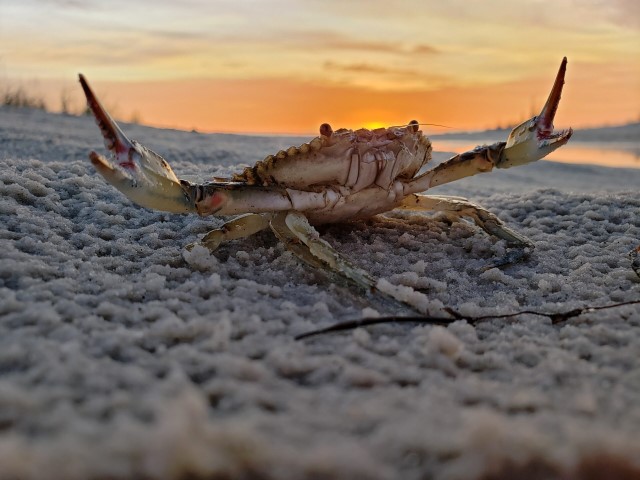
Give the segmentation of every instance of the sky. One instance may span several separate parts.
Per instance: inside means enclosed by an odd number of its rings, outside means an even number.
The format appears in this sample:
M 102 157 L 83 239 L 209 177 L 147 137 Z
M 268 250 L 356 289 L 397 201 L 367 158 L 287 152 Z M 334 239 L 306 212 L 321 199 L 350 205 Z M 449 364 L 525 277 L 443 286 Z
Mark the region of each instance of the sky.
M 84 105 L 76 74 L 83 72 L 113 117 L 164 127 L 213 132 L 314 134 L 324 121 L 339 129 L 406 124 L 411 120 L 450 126 L 453 130 L 475 130 L 518 123 L 541 110 L 563 56 L 569 60 L 564 96 L 556 118 L 556 127 L 584 127 L 640 121 L 640 0 L 451 0 L 447 1 L 391 0 L 201 0 L 0 0 L 0 93 L 18 86 L 45 98 L 49 110 L 60 110 L 63 97 L 71 110 L 80 112 Z M 438 127 L 424 127 L 440 134 Z

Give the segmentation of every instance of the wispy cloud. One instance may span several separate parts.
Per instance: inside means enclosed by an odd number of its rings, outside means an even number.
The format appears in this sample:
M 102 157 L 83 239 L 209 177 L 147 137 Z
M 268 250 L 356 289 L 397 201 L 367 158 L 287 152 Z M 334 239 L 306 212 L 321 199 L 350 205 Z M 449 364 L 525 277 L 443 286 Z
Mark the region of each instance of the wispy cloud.
M 356 86 L 361 85 L 369 78 L 379 79 L 374 83 L 368 81 L 369 89 L 393 91 L 433 90 L 458 83 L 454 71 L 450 74 L 427 68 L 413 68 L 391 63 L 375 63 L 361 62 L 345 63 L 328 60 L 323 63 L 323 68 L 333 77 L 337 76 L 341 81 L 332 83 Z
M 327 61 L 323 64 L 325 69 L 333 71 L 377 74 L 386 75 L 401 76 L 418 75 L 419 71 L 412 69 L 401 69 L 385 66 L 362 63 L 342 64 L 331 61 Z
M 618 24 L 638 29 L 640 29 L 640 2 L 636 0 L 611 0 L 609 3 L 613 9 L 612 18 Z
M 383 41 L 360 38 L 333 30 L 322 30 L 310 31 L 291 31 L 285 40 L 281 40 L 293 46 L 297 46 L 307 48 L 311 46 L 318 49 L 365 51 L 376 53 L 387 53 L 405 55 L 430 55 L 440 53 L 436 47 L 426 44 L 415 44 L 393 40 Z

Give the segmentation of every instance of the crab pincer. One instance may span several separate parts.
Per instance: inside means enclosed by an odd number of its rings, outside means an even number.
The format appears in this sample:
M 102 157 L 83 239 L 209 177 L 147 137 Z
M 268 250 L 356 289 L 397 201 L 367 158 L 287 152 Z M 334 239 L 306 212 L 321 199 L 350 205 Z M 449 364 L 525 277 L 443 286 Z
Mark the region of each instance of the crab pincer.
M 85 77 L 80 73 L 79 80 L 86 97 L 88 105 L 103 135 L 105 147 L 111 154 L 110 159 L 93 151 L 88 155 L 96 170 L 111 184 L 136 203 L 145 207 L 176 213 L 191 213 L 195 211 L 180 182 L 167 162 L 158 154 L 135 141 L 129 140 L 99 101 L 90 87 Z

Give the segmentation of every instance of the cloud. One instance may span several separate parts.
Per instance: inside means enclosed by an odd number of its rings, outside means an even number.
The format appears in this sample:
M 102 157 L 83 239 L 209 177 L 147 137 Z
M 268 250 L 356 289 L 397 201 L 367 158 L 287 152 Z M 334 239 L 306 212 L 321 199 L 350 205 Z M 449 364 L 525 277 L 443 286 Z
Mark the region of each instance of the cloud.
M 288 33 L 286 42 L 292 45 L 317 48 L 341 50 L 362 51 L 408 55 L 430 55 L 439 53 L 438 49 L 430 45 L 422 43 L 416 45 L 399 42 L 374 41 L 368 39 L 360 38 L 329 30 L 322 30 L 310 31 L 293 31 Z
M 411 50 L 412 53 L 419 54 L 435 54 L 440 53 L 440 50 L 430 45 L 424 44 L 418 44 L 414 46 L 413 46 Z
M 35 7 L 51 6 L 55 9 L 73 9 L 85 11 L 105 9 L 108 7 L 102 1 L 98 0 L 24 0 L 23 5 L 26 6 L 32 5 Z
M 613 20 L 622 25 L 636 28 L 640 28 L 640 2 L 637 0 L 610 0 L 610 5 L 614 8 L 613 15 Z
M 172 41 L 189 40 L 207 40 L 209 36 L 205 33 L 197 31 L 171 30 L 152 29 L 144 31 L 145 36 L 158 40 L 168 40 Z
M 419 75 L 419 71 L 412 69 L 401 69 L 393 67 L 388 67 L 365 63 L 356 63 L 344 64 L 331 61 L 326 61 L 323 66 L 326 70 L 335 71 L 355 73 L 365 73 L 386 75 L 399 76 L 414 76 Z

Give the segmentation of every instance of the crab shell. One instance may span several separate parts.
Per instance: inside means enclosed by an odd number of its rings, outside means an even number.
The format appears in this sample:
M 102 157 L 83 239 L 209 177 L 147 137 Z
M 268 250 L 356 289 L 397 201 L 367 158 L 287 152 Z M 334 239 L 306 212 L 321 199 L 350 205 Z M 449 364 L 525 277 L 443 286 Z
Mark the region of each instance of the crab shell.
M 413 121 L 407 125 L 371 130 L 366 129 L 352 130 L 342 128 L 334 132 L 328 124 L 323 124 L 320 128 L 320 135 L 307 143 L 281 151 L 274 155 L 270 155 L 233 177 L 233 181 L 242 182 L 248 185 L 277 186 L 302 190 L 315 191 L 327 186 L 347 187 L 352 194 L 375 185 L 384 189 L 389 189 L 395 181 L 412 179 L 431 158 L 432 147 L 430 140 L 419 130 L 417 121 Z

